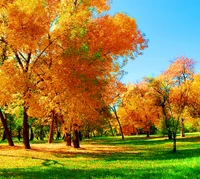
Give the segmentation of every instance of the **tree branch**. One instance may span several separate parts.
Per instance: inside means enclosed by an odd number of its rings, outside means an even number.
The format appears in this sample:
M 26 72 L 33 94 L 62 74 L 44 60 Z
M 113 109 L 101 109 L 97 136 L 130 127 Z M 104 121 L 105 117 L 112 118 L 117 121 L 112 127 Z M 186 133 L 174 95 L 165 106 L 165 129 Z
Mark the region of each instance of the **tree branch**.
M 17 60 L 23 72 L 25 71 L 23 64 L 17 52 L 14 52 Z
M 55 39 L 49 43 L 42 51 L 38 56 L 34 62 L 32 66 L 33 67 L 37 62 L 41 56 L 46 50 L 56 39 Z
M 28 53 L 28 57 L 26 61 L 26 71 L 28 71 L 31 57 L 31 53 L 32 52 Z

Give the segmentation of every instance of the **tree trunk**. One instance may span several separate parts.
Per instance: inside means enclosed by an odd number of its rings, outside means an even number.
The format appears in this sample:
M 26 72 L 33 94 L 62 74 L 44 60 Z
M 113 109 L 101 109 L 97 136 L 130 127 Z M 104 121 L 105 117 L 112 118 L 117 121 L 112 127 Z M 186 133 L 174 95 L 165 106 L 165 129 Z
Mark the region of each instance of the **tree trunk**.
M 66 132 L 65 134 L 65 138 L 66 144 L 67 146 L 71 146 L 71 133 Z
M 168 139 L 171 140 L 172 140 L 172 132 L 169 128 L 168 130 Z
M 52 143 L 53 135 L 54 125 L 55 113 L 56 112 L 52 111 L 52 117 L 50 127 L 50 132 L 49 136 L 48 143 Z
M 184 119 L 182 117 L 181 122 L 181 137 L 185 137 L 184 128 Z
M 29 131 L 28 118 L 27 109 L 28 108 L 24 107 L 24 112 L 23 127 L 23 142 L 25 149 L 31 149 L 29 141 Z
M 108 118 L 107 120 L 112 134 L 113 137 L 114 135 L 114 134 L 111 123 L 110 122 Z
M 150 136 L 150 131 L 148 129 L 146 133 L 148 135 L 145 137 L 149 138 Z
M 177 133 L 173 132 L 173 153 L 176 153 L 176 134 Z
M 121 124 L 118 116 L 116 110 L 115 106 L 111 107 L 111 108 L 113 111 L 115 115 L 117 121 L 120 128 L 120 132 L 121 132 L 122 139 L 124 139 L 124 136 Z
M 30 141 L 33 141 L 34 137 L 34 135 L 32 127 L 31 126 L 30 133 L 31 131 L 30 137 Z
M 77 126 L 78 133 L 79 141 L 82 141 L 82 134 L 80 128 L 80 126 Z
M 74 135 L 73 142 L 74 148 L 80 148 L 79 141 L 79 133 L 77 124 L 74 124 Z
M 0 115 L 1 121 L 3 125 L 6 136 L 7 137 L 9 146 L 14 146 L 14 145 L 10 132 L 8 128 L 7 121 L 8 120 L 4 117 L 2 112 L 0 108 Z
M 43 129 L 43 125 L 40 126 L 39 136 L 40 140 L 44 140 L 44 134 Z

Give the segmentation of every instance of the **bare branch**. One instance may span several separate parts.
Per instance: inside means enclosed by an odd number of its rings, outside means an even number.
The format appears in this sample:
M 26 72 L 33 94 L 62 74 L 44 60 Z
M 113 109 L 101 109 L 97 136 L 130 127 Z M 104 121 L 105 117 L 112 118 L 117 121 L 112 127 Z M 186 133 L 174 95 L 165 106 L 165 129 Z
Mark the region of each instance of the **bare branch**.
M 20 52 L 18 52 L 25 61 L 26 61 L 26 59 L 22 53 Z
M 23 72 L 25 72 L 25 70 L 22 62 L 17 52 L 13 52 L 15 53 L 15 56 Z
M 37 62 L 41 56 L 46 50 L 56 39 L 55 39 L 49 43 L 42 51 L 38 56 L 34 62 L 32 66 L 33 67 Z

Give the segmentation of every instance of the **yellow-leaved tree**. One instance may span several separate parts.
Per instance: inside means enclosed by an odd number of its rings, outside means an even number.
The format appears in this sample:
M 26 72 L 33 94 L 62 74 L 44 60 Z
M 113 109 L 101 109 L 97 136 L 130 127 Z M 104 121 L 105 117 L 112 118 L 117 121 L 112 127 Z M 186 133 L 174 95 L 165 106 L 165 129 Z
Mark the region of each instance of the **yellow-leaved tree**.
M 10 104 L 10 99 L 16 100 L 20 101 L 19 105 L 23 108 L 23 142 L 26 149 L 30 149 L 28 120 L 30 116 L 41 116 L 53 114 L 52 116 L 67 116 L 67 122 L 71 122 L 75 127 L 82 120 L 86 120 L 89 116 L 96 116 L 99 114 L 98 109 L 102 109 L 103 97 L 109 83 L 112 83 L 117 78 L 113 74 L 120 70 L 113 65 L 119 56 L 132 57 L 141 53 L 146 46 L 146 41 L 141 33 L 138 29 L 134 19 L 122 13 L 119 13 L 113 16 L 100 14 L 109 9 L 110 4 L 109 0 L 29 0 L 9 0 L 0 2 L 0 45 L 1 65 L 0 69 L 2 73 L 0 80 L 4 82 L 4 86 L 0 89 L 3 93 L 0 106 L 3 107 Z M 74 144 L 79 147 L 77 136 L 75 135 Z M 98 13 L 97 17 L 93 16 L 94 11 Z M 74 127 L 74 131 L 76 135 L 78 129 Z M 10 97 L 6 99 L 6 92 Z M 40 107 L 44 108 L 40 111 Z

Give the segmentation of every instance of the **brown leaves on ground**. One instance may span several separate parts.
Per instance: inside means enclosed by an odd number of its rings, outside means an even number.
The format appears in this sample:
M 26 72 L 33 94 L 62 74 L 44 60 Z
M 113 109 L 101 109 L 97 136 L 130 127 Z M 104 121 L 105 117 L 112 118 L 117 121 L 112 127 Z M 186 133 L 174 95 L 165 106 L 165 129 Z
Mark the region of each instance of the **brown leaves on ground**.
M 81 145 L 81 148 L 73 148 L 73 146 L 66 146 L 66 144 L 64 143 L 58 143 L 60 144 L 55 143 L 53 144 L 32 144 L 30 150 L 25 150 L 22 144 L 18 144 L 17 146 L 12 147 L 5 145 L 0 145 L 0 157 L 2 153 L 6 153 L 8 155 L 12 156 L 12 155 L 16 156 L 19 153 L 24 156 L 33 155 L 37 153 L 40 154 L 44 154 L 45 152 L 45 155 L 51 154 L 56 155 L 62 155 L 62 154 L 71 156 L 78 154 L 104 154 L 123 153 L 136 153 L 136 151 L 132 151 L 132 149 L 127 147 L 114 146 L 110 145 L 101 145 L 85 144 Z

